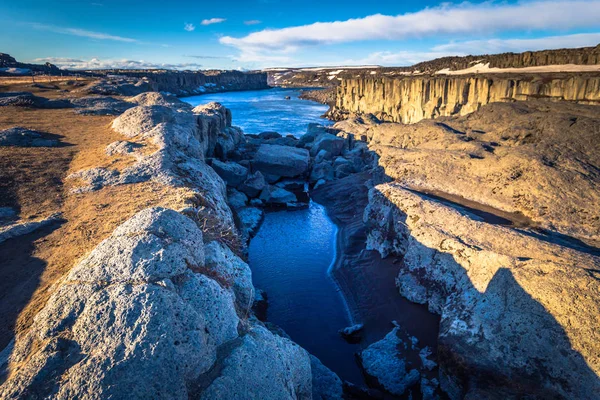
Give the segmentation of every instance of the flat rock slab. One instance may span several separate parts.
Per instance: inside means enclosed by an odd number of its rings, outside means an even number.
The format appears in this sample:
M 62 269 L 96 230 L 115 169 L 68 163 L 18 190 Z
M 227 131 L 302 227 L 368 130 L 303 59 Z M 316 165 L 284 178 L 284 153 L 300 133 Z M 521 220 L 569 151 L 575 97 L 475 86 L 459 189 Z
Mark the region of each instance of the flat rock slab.
M 275 175 L 285 177 L 295 177 L 304 174 L 308 169 L 310 157 L 308 150 L 304 149 L 279 145 L 262 144 L 259 148 L 254 158 L 253 163 L 255 168 L 266 174 Z

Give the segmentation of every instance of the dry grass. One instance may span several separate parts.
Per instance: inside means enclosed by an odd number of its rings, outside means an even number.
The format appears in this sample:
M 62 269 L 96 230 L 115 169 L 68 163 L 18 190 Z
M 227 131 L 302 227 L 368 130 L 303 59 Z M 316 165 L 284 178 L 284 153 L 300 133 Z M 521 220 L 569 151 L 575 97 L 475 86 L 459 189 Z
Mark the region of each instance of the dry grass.
M 75 114 L 74 109 L 45 110 L 3 106 L 0 110 L 0 130 L 16 126 L 21 126 L 61 136 L 62 147 L 44 148 L 0 148 L 0 206 L 10 206 L 19 209 L 21 218 L 32 218 L 61 212 L 65 222 L 47 230 L 8 241 L 0 245 L 0 322 L 4 326 L 0 331 L 0 348 L 7 344 L 14 334 L 30 327 L 33 317 L 45 304 L 51 292 L 52 286 L 101 241 L 112 233 L 116 227 L 142 209 L 157 206 L 180 209 L 197 203 L 194 195 L 189 189 L 168 187 L 152 182 L 107 187 L 96 192 L 72 194 L 65 178 L 71 173 L 85 168 L 102 167 L 121 169 L 136 162 L 133 156 L 108 157 L 104 148 L 113 141 L 125 139 L 110 128 L 113 116 L 86 116 Z M 8 90 L 23 90 L 35 92 L 32 88 L 24 88 L 13 85 Z M 44 97 L 63 96 L 62 92 L 49 94 L 37 92 Z M 142 150 L 146 154 L 155 150 L 153 146 L 147 144 Z M 0 91 L 8 88 L 0 82 Z

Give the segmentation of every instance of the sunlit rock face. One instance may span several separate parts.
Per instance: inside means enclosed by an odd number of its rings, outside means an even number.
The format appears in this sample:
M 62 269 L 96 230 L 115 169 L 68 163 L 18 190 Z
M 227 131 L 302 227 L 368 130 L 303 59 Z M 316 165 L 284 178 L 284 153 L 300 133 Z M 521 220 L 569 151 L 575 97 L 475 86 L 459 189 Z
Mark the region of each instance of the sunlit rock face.
M 565 100 L 591 104 L 600 104 L 600 77 L 581 74 L 547 78 L 538 75 L 510 77 L 488 76 L 431 76 L 398 78 L 366 77 L 351 79 L 344 79 L 337 88 L 336 103 L 332 114 L 348 112 L 371 113 L 387 121 L 409 124 L 415 123 L 423 119 L 435 118 L 441 116 L 466 115 L 489 103 L 542 98 L 559 101 Z

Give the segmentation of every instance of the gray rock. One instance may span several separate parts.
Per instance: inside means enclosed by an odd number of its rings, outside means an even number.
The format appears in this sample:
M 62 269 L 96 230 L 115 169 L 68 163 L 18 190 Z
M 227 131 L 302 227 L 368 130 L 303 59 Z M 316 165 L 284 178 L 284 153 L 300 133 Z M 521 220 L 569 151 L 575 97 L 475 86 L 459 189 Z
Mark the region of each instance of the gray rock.
M 329 133 L 325 133 L 318 136 L 315 141 L 311 148 L 310 153 L 313 157 L 317 155 L 321 150 L 325 150 L 332 154 L 334 157 L 340 155 L 344 149 L 345 141 L 344 139 L 336 136 Z
M 202 393 L 200 398 L 205 400 L 222 399 L 250 399 L 280 400 L 312 399 L 312 380 L 310 359 L 308 353 L 297 345 L 287 339 L 273 334 L 264 327 L 254 324 L 224 361 L 219 375 Z
M 263 190 L 259 198 L 264 201 L 266 204 L 276 206 L 282 206 L 288 203 L 293 203 L 297 201 L 296 196 L 292 193 L 280 187 L 276 186 L 269 186 Z
M 50 100 L 42 97 L 36 96 L 29 92 L 5 92 L 0 94 L 0 107 L 5 106 L 11 106 L 26 107 L 48 109 L 53 109 L 68 108 L 72 107 L 71 101 L 65 100 Z
M 329 152 L 326 150 L 323 149 L 319 151 L 315 157 L 314 162 L 318 164 L 319 163 L 321 163 L 327 160 L 327 161 L 331 161 L 333 159 L 333 155 Z
M 212 167 L 226 183 L 229 186 L 233 187 L 237 187 L 245 181 L 248 174 L 248 169 L 234 162 L 224 162 L 214 159 L 211 165 Z
M 275 175 L 285 177 L 295 177 L 304 174 L 308 169 L 310 157 L 308 150 L 291 147 L 275 145 L 262 144 L 255 155 L 253 162 L 254 167 L 266 174 Z
M 239 309 L 247 313 L 253 304 L 254 298 L 254 288 L 252 284 L 252 274 L 249 266 L 231 251 L 227 246 L 222 244 L 217 241 L 212 241 L 205 246 L 205 263 L 206 267 L 215 272 L 221 281 L 226 283 L 226 285 L 232 287 Z
M 136 96 L 125 99 L 127 102 L 142 106 L 147 106 L 158 105 L 165 106 L 176 109 L 185 110 L 189 110 L 192 108 L 191 105 L 180 100 L 176 97 L 156 92 L 146 92 L 140 94 Z
M 235 209 L 239 209 L 245 207 L 248 202 L 248 197 L 243 193 L 233 188 L 228 188 L 227 191 L 228 198 L 228 202 L 231 208 Z
M 117 141 L 110 144 L 106 147 L 105 152 L 108 156 L 123 155 L 128 155 L 133 153 L 140 148 L 144 146 L 140 144 L 128 141 Z
M 255 207 L 246 207 L 236 211 L 240 222 L 240 230 L 243 238 L 248 239 L 254 235 L 258 229 L 261 223 L 264 216 L 264 212 L 260 209 Z
M 343 387 L 341 379 L 334 373 L 321 363 L 321 361 L 316 357 L 310 354 L 312 377 L 312 400 L 338 400 L 343 398 Z
M 56 213 L 44 218 L 36 221 L 18 222 L 4 226 L 0 226 L 0 243 L 1 243 L 9 239 L 28 234 L 36 230 L 60 221 L 62 217 L 60 213 Z M 15 215 L 14 210 L 12 215 L 7 209 L 12 210 L 12 209 L 3 206 L 0 210 L 4 210 L 1 218 L 3 219 L 10 218 Z
M 71 103 L 77 108 L 76 113 L 86 115 L 119 115 L 128 109 L 133 107 L 134 105 L 129 102 L 111 97 L 105 96 L 92 96 L 88 97 L 74 98 L 70 99 Z
M 282 138 L 282 135 L 277 132 L 267 131 L 268 132 L 264 132 L 257 134 L 258 138 L 263 140 L 274 139 Z
M 309 178 L 310 182 L 316 182 L 320 180 L 330 181 L 334 179 L 334 171 L 331 162 L 327 161 L 324 161 L 321 163 L 313 165 Z
M 238 188 L 239 190 L 247 195 L 251 198 L 253 197 L 257 197 L 267 185 L 263 175 L 260 171 L 256 171 L 255 173 L 249 174 L 247 178 Z
M 47 134 L 21 127 L 15 127 L 0 131 L 0 146 L 15 147 L 53 147 L 59 144 L 58 140 L 56 140 L 45 138 Z
M 367 374 L 377 379 L 384 389 L 392 394 L 399 396 L 405 393 L 407 389 L 419 382 L 420 378 L 420 373 L 415 369 L 410 369 L 406 361 L 402 358 L 398 352 L 398 347 L 404 345 L 397 335 L 399 328 L 396 327 L 381 340 L 371 345 L 361 352 L 360 357 L 363 368 Z

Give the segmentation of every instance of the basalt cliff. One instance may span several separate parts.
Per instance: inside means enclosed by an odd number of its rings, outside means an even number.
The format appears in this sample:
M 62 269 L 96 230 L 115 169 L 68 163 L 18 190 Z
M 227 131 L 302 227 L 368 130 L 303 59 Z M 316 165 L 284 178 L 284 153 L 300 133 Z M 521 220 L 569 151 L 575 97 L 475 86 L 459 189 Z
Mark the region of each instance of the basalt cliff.
M 555 101 L 566 101 L 587 104 L 600 104 L 600 78 L 597 74 L 503 75 L 482 75 L 452 76 L 441 75 L 416 77 L 364 77 L 352 79 L 344 79 L 337 88 L 335 105 L 329 114 L 334 118 L 342 119 L 349 113 L 370 113 L 385 121 L 409 124 L 442 116 L 467 115 L 490 103 L 534 99 L 540 98 Z

